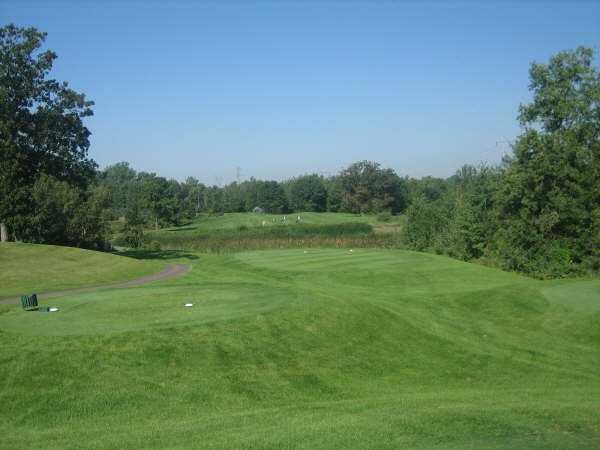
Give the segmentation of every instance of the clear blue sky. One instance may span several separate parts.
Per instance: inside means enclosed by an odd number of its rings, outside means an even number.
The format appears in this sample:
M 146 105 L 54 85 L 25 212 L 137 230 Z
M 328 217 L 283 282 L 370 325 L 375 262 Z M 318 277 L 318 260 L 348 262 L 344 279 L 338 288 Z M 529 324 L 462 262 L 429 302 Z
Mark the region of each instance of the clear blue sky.
M 312 171 L 333 172 L 355 160 L 370 159 L 394 168 L 399 174 L 449 176 L 464 163 L 497 162 L 508 147 L 495 142 L 513 138 L 519 133 L 516 116 L 519 103 L 528 100 L 528 67 L 531 61 L 546 61 L 552 53 L 581 45 L 600 47 L 600 2 L 473 1 L 469 2 L 282 2 L 102 1 L 38 2 L 3 0 L 0 4 L 0 21 L 32 26 L 48 32 L 47 46 L 59 54 L 52 76 L 65 80 L 96 102 L 95 116 L 87 122 L 93 134 L 90 154 L 102 166 L 127 159 L 135 168 L 181 179 L 191 174 L 207 182 L 235 180 L 236 166 L 242 167 L 242 176 L 277 179 Z

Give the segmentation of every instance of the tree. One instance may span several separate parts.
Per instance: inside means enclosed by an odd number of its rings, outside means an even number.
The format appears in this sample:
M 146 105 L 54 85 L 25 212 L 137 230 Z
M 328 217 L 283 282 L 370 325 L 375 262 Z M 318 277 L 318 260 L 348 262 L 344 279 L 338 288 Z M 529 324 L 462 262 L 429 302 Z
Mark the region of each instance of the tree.
M 341 210 L 343 194 L 343 189 L 340 180 L 338 176 L 333 176 L 325 179 L 325 185 L 327 192 L 327 211 L 332 212 L 338 212 Z
M 519 120 L 523 130 L 514 146 L 514 154 L 507 162 L 507 170 L 497 196 L 498 218 L 501 222 L 497 235 L 498 252 L 506 267 L 527 272 L 537 272 L 555 275 L 567 273 L 593 256 L 600 245 L 596 232 L 598 211 L 600 207 L 600 76 L 592 64 L 594 51 L 581 47 L 573 51 L 561 52 L 551 58 L 548 64 L 532 64 L 530 71 L 530 88 L 534 94 L 532 102 L 520 107 Z
M 92 115 L 93 102 L 86 100 L 85 96 L 70 89 L 67 83 L 47 78 L 57 55 L 51 51 L 39 51 L 47 35 L 33 28 L 18 28 L 14 24 L 0 28 L 0 151 L 2 155 L 0 164 L 0 228 L 9 229 L 7 233 L 1 233 L 5 238 L 7 234 L 14 236 L 27 235 L 30 231 L 31 217 L 35 209 L 31 192 L 35 182 L 43 173 L 71 185 L 84 188 L 92 177 L 96 164 L 87 157 L 90 133 L 83 123 L 83 118 Z
M 454 175 L 445 181 L 427 177 L 421 180 L 411 180 L 411 203 L 406 212 L 403 233 L 407 246 L 417 250 L 430 250 L 464 260 L 479 258 L 489 252 L 489 247 L 497 227 L 494 211 L 493 195 L 497 188 L 501 173 L 499 169 L 485 166 L 477 167 L 465 165 Z
M 402 212 L 407 207 L 407 194 L 406 183 L 391 169 L 382 169 L 379 163 L 368 161 L 361 161 L 353 164 L 341 171 L 337 179 L 342 189 L 341 210 L 354 213 L 370 213 L 386 211 L 394 213 Z
M 296 211 L 307 211 L 322 212 L 327 209 L 327 190 L 322 176 L 315 174 L 310 175 L 304 175 L 291 180 L 290 192 L 289 195 L 291 208 Z
M 42 174 L 36 181 L 31 190 L 32 198 L 35 210 L 31 217 L 30 224 L 24 237 L 29 241 L 38 243 L 49 242 L 56 244 L 96 249 L 104 248 L 108 229 L 108 221 L 105 213 L 108 199 L 106 191 L 98 186 L 91 188 L 86 191 L 50 176 Z
M 144 201 L 141 185 L 138 181 L 136 181 L 130 185 L 127 197 L 127 207 L 125 213 L 125 223 L 122 230 L 122 236 L 124 243 L 133 248 L 138 248 L 142 246 L 144 238 L 143 228 L 145 221 L 142 210 Z
M 189 176 L 181 186 L 183 191 L 184 199 L 184 208 L 189 218 L 193 217 L 205 209 L 205 194 L 206 187 L 195 178 Z
M 406 211 L 406 221 L 402 231 L 404 240 L 409 248 L 420 251 L 433 250 L 440 247 L 439 243 L 444 241 L 444 234 L 448 228 L 451 218 L 451 213 L 446 202 L 440 199 L 433 201 L 428 200 L 424 195 L 419 195 L 415 197 Z
M 235 181 L 223 187 L 223 200 L 225 204 L 224 207 L 225 210 L 231 212 L 242 212 L 247 211 L 242 193 L 242 186 Z
M 262 207 L 266 212 L 273 213 L 284 213 L 288 211 L 287 201 L 283 187 L 276 181 L 263 181 L 258 184 L 258 190 L 257 194 L 258 200 L 258 206 Z
M 168 180 L 153 173 L 139 172 L 137 179 L 141 190 L 144 206 L 151 216 L 154 227 L 158 229 L 160 223 L 177 224 L 178 220 L 177 213 L 178 205 L 179 201 L 177 189 L 172 186 Z
M 408 182 L 408 191 L 409 201 L 420 196 L 424 196 L 429 201 L 439 200 L 446 192 L 449 186 L 448 180 L 427 176 L 420 179 L 410 179 Z
M 130 167 L 128 162 L 120 162 L 107 167 L 99 174 L 100 183 L 107 188 L 109 195 L 109 204 L 113 214 L 117 217 L 123 216 L 127 208 L 127 202 L 128 192 L 131 188 L 132 184 L 135 180 L 137 175 L 136 171 Z

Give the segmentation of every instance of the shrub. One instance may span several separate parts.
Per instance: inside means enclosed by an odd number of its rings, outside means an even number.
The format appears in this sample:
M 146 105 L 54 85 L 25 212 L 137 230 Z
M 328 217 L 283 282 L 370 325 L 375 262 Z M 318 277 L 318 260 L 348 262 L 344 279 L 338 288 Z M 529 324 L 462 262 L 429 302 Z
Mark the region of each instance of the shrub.
M 132 248 L 139 248 L 142 246 L 144 239 L 144 233 L 142 228 L 138 226 L 127 227 L 126 226 L 120 238 L 116 243 L 119 244 L 119 243 Z

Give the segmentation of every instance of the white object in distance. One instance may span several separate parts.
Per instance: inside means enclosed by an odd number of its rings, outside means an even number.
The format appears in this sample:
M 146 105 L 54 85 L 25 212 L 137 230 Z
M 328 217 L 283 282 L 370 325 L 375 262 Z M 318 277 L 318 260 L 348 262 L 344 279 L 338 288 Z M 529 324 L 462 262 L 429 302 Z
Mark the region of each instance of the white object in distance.
M 50 307 L 49 310 L 49 312 L 56 312 L 60 310 L 56 307 Z
M 193 305 L 193 303 L 185 303 L 184 306 L 187 307 L 192 307 Z

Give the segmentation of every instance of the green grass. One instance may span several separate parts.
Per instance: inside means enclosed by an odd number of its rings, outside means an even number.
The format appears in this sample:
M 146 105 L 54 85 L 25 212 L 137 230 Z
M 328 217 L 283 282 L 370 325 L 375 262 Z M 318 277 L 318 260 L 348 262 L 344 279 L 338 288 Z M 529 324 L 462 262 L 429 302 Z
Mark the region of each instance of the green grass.
M 163 265 L 155 261 L 141 261 L 112 254 L 58 246 L 15 243 L 0 243 L 0 298 L 22 295 L 21 294 L 97 285 L 121 281 L 126 281 L 159 271 Z
M 183 226 L 156 230 L 148 230 L 145 238 L 146 242 L 155 242 L 165 249 L 223 252 L 264 249 L 318 247 L 398 247 L 400 238 L 399 232 L 403 219 L 399 216 L 390 216 L 389 220 L 384 222 L 378 221 L 378 216 L 341 213 L 296 213 L 285 215 L 280 215 L 245 213 L 230 213 L 219 216 L 202 215 L 189 224 Z M 117 245 L 125 245 L 118 237 L 114 240 Z
M 295 225 L 298 215 L 301 219 L 300 224 L 313 225 L 334 225 L 346 223 L 366 223 L 373 224 L 377 221 L 375 216 L 344 213 L 330 213 L 298 212 L 300 213 L 282 214 L 233 213 L 226 213 L 220 216 L 204 214 L 195 219 L 192 223 L 182 227 L 173 228 L 177 230 L 193 230 L 199 233 L 227 229 L 237 229 L 242 226 L 249 228 L 258 227 L 266 226 L 270 227 L 275 226 L 284 226 Z M 285 223 L 283 220 L 284 216 L 286 219 Z
M 530 449 L 551 448 L 588 449 L 600 447 L 600 292 L 596 281 L 540 281 L 438 256 L 397 250 L 292 249 L 222 255 L 200 254 L 185 277 L 134 288 L 75 295 L 46 302 L 61 307 L 60 313 L 28 313 L 0 304 L 0 434 L 5 448 L 303 448 Z M 185 301 L 195 302 L 194 308 L 182 308 Z

